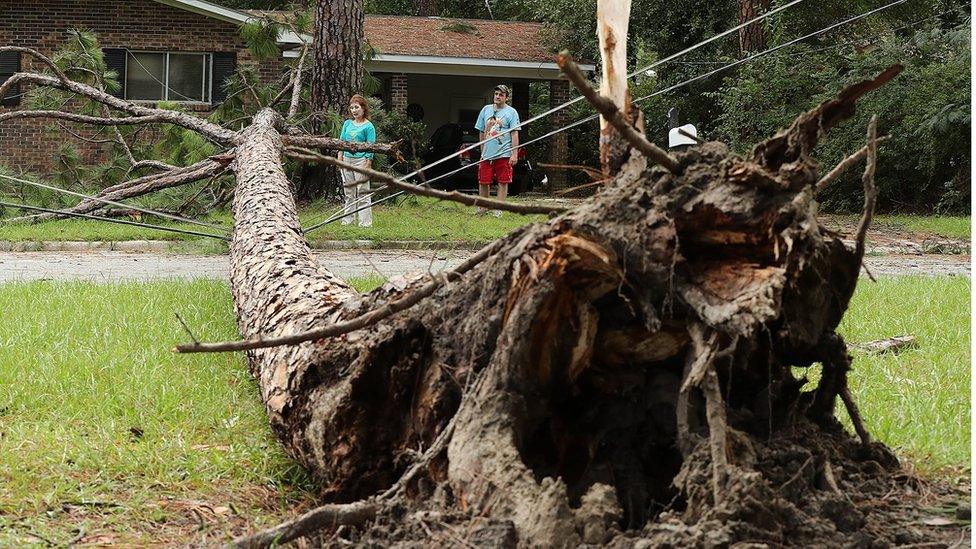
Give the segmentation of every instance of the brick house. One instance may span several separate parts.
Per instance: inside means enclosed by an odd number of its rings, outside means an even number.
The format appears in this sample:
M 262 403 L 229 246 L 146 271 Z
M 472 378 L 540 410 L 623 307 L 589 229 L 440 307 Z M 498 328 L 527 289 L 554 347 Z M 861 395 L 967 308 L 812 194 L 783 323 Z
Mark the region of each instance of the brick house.
M 276 78 L 307 38 L 285 32 L 279 39 L 283 58 L 259 61 L 253 58 L 239 35 L 239 26 L 261 14 L 230 9 L 201 0 L 0 0 L 0 45 L 28 46 L 50 55 L 69 39 L 68 29 L 93 30 L 104 50 L 106 63 L 120 75 L 120 97 L 136 101 L 177 101 L 194 110 L 205 112 L 224 99 L 221 83 L 239 67 L 253 66 L 265 81 Z M 542 42 L 541 25 L 533 23 L 469 20 L 459 22 L 437 18 L 366 16 L 365 36 L 376 53 L 365 67 L 383 82 L 383 99 L 390 107 L 406 110 L 426 123 L 430 132 L 448 122 L 473 123 L 474 113 L 491 100 L 492 86 L 504 82 L 513 88 L 512 104 L 526 119 L 530 81 L 548 81 L 553 105 L 568 99 L 569 88 Z M 51 172 L 59 145 L 66 140 L 74 141 L 89 160 L 97 161 L 104 145 L 92 139 L 92 129 L 64 123 L 51 132 L 51 120 L 15 119 L 0 123 L 0 164 L 41 174 Z M 35 69 L 31 56 L 0 52 L 0 82 L 17 71 Z M 20 96 L 26 91 L 18 88 L 0 101 L 0 112 L 23 107 Z M 551 160 L 564 163 L 567 145 L 564 133 L 553 139 Z M 552 124 L 565 124 L 565 113 L 558 114 L 526 131 L 538 132 Z M 550 177 L 557 186 L 562 175 Z

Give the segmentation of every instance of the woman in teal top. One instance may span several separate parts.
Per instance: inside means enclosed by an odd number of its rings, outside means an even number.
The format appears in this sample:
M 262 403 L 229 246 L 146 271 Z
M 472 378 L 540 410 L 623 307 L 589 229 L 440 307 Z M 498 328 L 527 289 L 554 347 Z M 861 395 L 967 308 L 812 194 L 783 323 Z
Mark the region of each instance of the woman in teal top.
M 369 182 L 367 176 L 351 170 L 341 169 L 345 202 L 344 213 L 341 223 L 345 225 L 351 224 L 354 219 L 353 212 L 363 207 L 358 213 L 358 224 L 363 227 L 368 227 L 372 226 L 371 199 L 369 194 Z M 368 120 L 369 108 L 367 101 L 363 96 L 356 94 L 351 97 L 349 105 L 349 112 L 352 117 L 344 122 L 340 135 L 340 139 L 353 142 L 376 143 L 376 131 L 372 123 Z M 349 152 L 339 151 L 338 160 L 357 166 L 371 168 L 373 153 L 369 152 Z

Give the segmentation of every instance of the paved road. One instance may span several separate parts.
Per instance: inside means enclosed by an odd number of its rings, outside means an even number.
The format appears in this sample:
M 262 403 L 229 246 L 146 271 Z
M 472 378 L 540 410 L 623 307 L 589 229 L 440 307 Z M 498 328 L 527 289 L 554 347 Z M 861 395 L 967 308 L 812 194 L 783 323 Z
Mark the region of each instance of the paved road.
M 211 256 L 103 251 L 88 251 L 79 253 L 55 252 L 22 252 L 0 253 L 0 281 L 51 279 L 85 279 L 102 282 L 124 280 L 146 280 L 164 278 L 227 278 L 229 270 L 228 255 Z M 344 278 L 377 274 L 386 277 L 412 272 L 452 268 L 463 261 L 472 252 L 376 250 L 359 251 L 344 250 L 315 252 L 319 260 L 336 274 Z
M 229 269 L 227 256 L 210 256 L 102 251 L 90 251 L 81 253 L 53 252 L 22 252 L 0 253 L 0 281 L 50 279 L 86 279 L 96 281 L 145 280 L 164 278 L 226 278 Z M 412 272 L 452 268 L 464 260 L 471 251 L 337 250 L 315 252 L 320 261 L 338 275 L 344 277 L 364 276 L 373 273 L 387 277 Z M 886 255 L 866 257 L 866 263 L 875 276 L 913 275 L 956 275 L 971 276 L 970 255 Z

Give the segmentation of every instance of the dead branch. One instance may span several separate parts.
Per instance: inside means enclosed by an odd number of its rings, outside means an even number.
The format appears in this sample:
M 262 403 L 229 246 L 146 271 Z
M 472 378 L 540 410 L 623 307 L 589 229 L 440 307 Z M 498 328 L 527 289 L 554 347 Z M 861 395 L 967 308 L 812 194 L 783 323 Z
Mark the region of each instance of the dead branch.
M 248 340 L 207 343 L 196 342 L 176 346 L 173 351 L 179 353 L 202 353 L 250 350 L 297 344 L 342 335 L 374 325 L 378 322 L 415 305 L 449 282 L 455 280 L 495 252 L 500 247 L 498 240 L 473 255 L 452 271 L 437 274 L 425 285 L 362 315 L 347 321 L 299 333 L 273 338 L 253 338 Z
M 28 54 L 39 60 L 49 68 L 61 81 L 68 81 L 69 79 L 61 69 L 48 57 L 36 50 L 31 48 L 16 46 L 0 46 L 0 52 L 16 52 Z
M 843 386 L 839 392 L 839 396 L 844 404 L 855 430 L 863 445 L 867 446 L 871 444 L 871 437 L 865 426 L 861 415 L 848 386 L 847 387 L 846 372 L 843 382 Z
M 865 157 L 868 153 L 868 145 L 865 145 L 857 151 L 840 162 L 827 174 L 818 181 L 815 188 L 815 192 L 820 192 L 830 184 L 835 181 L 845 172 L 851 167 Z M 890 136 L 881 136 L 876 140 L 879 144 L 890 139 Z
M 645 156 L 664 167 L 674 174 L 681 169 L 676 159 L 668 153 L 647 139 L 634 128 L 615 104 L 609 99 L 602 96 L 587 83 L 586 79 L 570 55 L 566 52 L 562 52 L 556 57 L 557 63 L 570 80 L 604 117 L 631 145 Z
M 367 175 L 371 180 L 380 181 L 392 187 L 411 193 L 429 197 L 461 203 L 470 206 L 489 208 L 523 214 L 553 214 L 566 211 L 565 207 L 524 204 L 520 204 L 456 192 L 448 192 L 405 182 L 383 172 L 345 163 L 335 158 L 318 154 L 313 151 L 297 149 L 286 149 L 286 154 L 290 157 L 311 162 L 316 162 L 335 166 Z
M 257 549 L 281 545 L 302 536 L 307 535 L 321 529 L 345 525 L 354 526 L 361 525 L 375 518 L 380 508 L 378 504 L 368 501 L 359 501 L 354 503 L 325 505 L 312 510 L 295 519 L 257 533 L 237 538 L 225 547 L 229 549 Z
M 292 83 L 292 94 L 291 101 L 286 118 L 290 120 L 296 116 L 299 108 L 302 90 L 302 85 L 303 67 L 308 51 L 307 47 L 303 47 L 301 55 L 297 63 L 294 76 Z
M 388 154 L 395 154 L 398 150 L 400 141 L 388 143 L 378 143 L 348 142 L 335 138 L 323 136 L 307 135 L 282 135 L 283 143 L 287 146 L 351 152 L 370 152 Z
M 915 348 L 918 346 L 917 337 L 910 335 L 903 336 L 895 336 L 883 339 L 851 344 L 851 347 L 855 348 L 870 354 L 881 354 L 889 352 L 895 354 L 903 350 Z
M 134 104 L 118 98 L 98 89 L 88 85 L 69 80 L 62 81 L 57 78 L 41 74 L 20 72 L 13 75 L 0 87 L 0 97 L 5 96 L 10 87 L 21 82 L 54 88 L 74 93 L 110 107 L 139 117 L 158 116 L 159 121 L 179 126 L 194 131 L 218 144 L 227 145 L 233 145 L 237 137 L 237 133 L 192 115 L 170 110 L 151 108 Z
M 877 189 L 874 182 L 874 176 L 876 169 L 877 147 L 877 115 L 873 115 L 868 125 L 867 138 L 866 166 L 862 178 L 864 189 L 864 210 L 855 237 L 855 253 L 859 258 L 863 258 L 866 242 L 867 232 L 872 219 L 877 197 Z
M 138 196 L 163 189 L 175 187 L 222 174 L 233 158 L 233 153 L 212 157 L 187 167 L 182 167 L 164 172 L 144 176 L 114 185 L 103 190 L 91 199 L 86 199 L 71 207 L 38 215 L 10 219 L 8 222 L 43 221 L 74 214 L 89 213 L 102 207 L 105 200 L 118 201 Z
M 159 114 L 119 118 L 109 117 L 99 117 L 61 111 L 43 110 L 20 110 L 0 113 L 0 122 L 13 119 L 24 118 L 46 118 L 64 120 L 77 123 L 106 126 L 132 125 L 165 122 L 169 121 Z

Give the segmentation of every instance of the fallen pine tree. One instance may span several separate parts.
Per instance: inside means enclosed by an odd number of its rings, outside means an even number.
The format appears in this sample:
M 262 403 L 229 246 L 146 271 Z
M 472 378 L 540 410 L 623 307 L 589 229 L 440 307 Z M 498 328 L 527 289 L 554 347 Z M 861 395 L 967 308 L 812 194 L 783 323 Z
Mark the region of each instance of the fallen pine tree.
M 634 146 L 613 181 L 594 197 L 546 222 L 526 226 L 484 249 L 454 272 L 418 279 L 401 292 L 387 286 L 362 296 L 315 262 L 300 235 L 291 192 L 280 166 L 279 117 L 264 112 L 241 140 L 231 253 L 233 295 L 243 342 L 182 345 L 184 352 L 246 349 L 274 430 L 292 456 L 322 481 L 322 498 L 333 502 L 287 524 L 235 540 L 237 546 L 265 546 L 321 530 L 360 543 L 419 545 L 435 539 L 452 546 L 575 546 L 580 544 L 725 546 L 742 542 L 785 544 L 887 544 L 917 539 L 910 528 L 867 504 L 866 490 L 890 490 L 898 459 L 867 433 L 846 383 L 852 360 L 836 330 L 857 282 L 874 201 L 875 123 L 869 128 L 866 150 L 865 211 L 853 250 L 817 224 L 815 194 L 820 169 L 810 153 L 827 130 L 853 115 L 856 99 L 897 75 L 898 67 L 844 90 L 741 158 L 719 143 L 707 143 L 671 157 L 635 132 L 620 131 Z M 821 365 L 821 380 L 812 391 L 792 371 Z M 839 402 L 846 408 L 859 438 L 848 436 L 834 415 Z M 641 151 L 668 157 L 655 167 Z M 612 105 L 596 105 L 612 119 Z
M 895 67 L 875 79 L 850 86 L 741 158 L 719 143 L 706 143 L 674 156 L 659 149 L 577 79 L 573 79 L 629 145 L 606 189 L 569 211 L 516 205 L 408 186 L 411 191 L 475 205 L 554 214 L 549 221 L 526 226 L 480 251 L 456 270 L 361 295 L 314 260 L 303 237 L 281 157 L 335 163 L 305 148 L 343 148 L 345 143 L 288 135 L 286 118 L 270 108 L 261 111 L 238 133 L 144 107 L 132 108 L 60 78 L 16 75 L 20 81 L 72 90 L 129 114 L 131 124 L 155 117 L 200 131 L 229 148 L 219 163 L 236 174 L 230 279 L 242 342 L 182 345 L 182 352 L 245 349 L 274 430 L 289 453 L 320 480 L 326 505 L 288 523 L 235 540 L 237 546 L 267 546 L 310 534 L 326 544 L 510 546 L 641 545 L 883 545 L 921 541 L 923 534 L 880 500 L 906 489 L 893 454 L 866 432 L 846 382 L 853 364 L 836 330 L 857 282 L 874 201 L 875 124 L 869 128 L 866 148 L 865 209 L 853 250 L 817 224 L 815 195 L 820 169 L 810 153 L 827 130 L 852 116 L 857 99 L 897 75 Z M 793 370 L 820 367 L 819 382 L 811 391 Z M 834 415 L 839 401 L 847 411 L 858 437 L 847 434 Z

